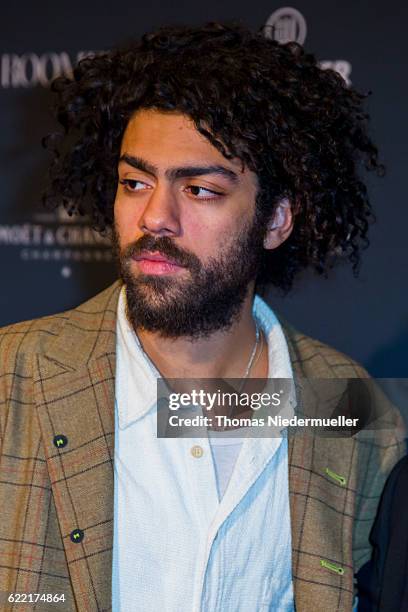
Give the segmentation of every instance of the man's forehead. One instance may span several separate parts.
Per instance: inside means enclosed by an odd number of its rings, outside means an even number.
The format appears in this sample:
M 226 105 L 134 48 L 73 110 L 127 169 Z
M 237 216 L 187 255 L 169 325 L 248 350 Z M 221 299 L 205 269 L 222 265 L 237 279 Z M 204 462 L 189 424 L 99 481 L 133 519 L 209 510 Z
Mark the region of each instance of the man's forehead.
M 250 170 L 246 170 L 242 160 L 236 158 L 228 159 L 202 134 L 198 131 L 192 119 L 186 115 L 179 112 L 150 109 L 139 109 L 130 119 L 125 130 L 121 145 L 121 159 L 125 156 L 132 156 L 146 159 L 154 163 L 160 160 L 168 161 L 168 166 L 206 165 L 204 164 L 221 165 L 238 174 L 246 174 Z

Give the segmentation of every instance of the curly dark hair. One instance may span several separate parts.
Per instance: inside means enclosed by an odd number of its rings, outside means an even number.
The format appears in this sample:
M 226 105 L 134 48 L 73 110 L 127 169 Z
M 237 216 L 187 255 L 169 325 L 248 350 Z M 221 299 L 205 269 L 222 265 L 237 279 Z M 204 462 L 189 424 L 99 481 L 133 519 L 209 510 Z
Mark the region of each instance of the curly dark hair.
M 291 202 L 295 217 L 293 233 L 277 250 L 266 251 L 257 284 L 270 283 L 288 292 L 296 274 L 308 266 L 325 275 L 334 264 L 347 258 L 357 274 L 362 251 L 368 244 L 367 233 L 369 225 L 374 218 L 361 174 L 366 169 L 383 173 L 383 167 L 378 161 L 378 153 L 367 132 L 368 115 L 363 108 L 365 95 L 348 86 L 337 72 L 320 68 L 315 57 L 295 43 L 280 44 L 239 24 L 209 23 L 202 27 L 163 27 L 121 48 L 83 59 L 73 71 L 73 78 L 59 77 L 52 83 L 52 90 L 57 93 L 56 115 L 65 132 L 50 134 L 44 145 L 53 151 L 49 188 L 43 199 L 50 209 L 62 204 L 69 213 L 91 214 L 95 229 L 102 232 L 112 226 L 117 177 L 117 166 L 122 136 L 130 118 L 139 108 L 181 112 L 192 119 L 197 129 L 227 158 L 237 158 L 258 176 L 257 210 L 266 219 L 271 216 L 278 201 L 285 197 Z

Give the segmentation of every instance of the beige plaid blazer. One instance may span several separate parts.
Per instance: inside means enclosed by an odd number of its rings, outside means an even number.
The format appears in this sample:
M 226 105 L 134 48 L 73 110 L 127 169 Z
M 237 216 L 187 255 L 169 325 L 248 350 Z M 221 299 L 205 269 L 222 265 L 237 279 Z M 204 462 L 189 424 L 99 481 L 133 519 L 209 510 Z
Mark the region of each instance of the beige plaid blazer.
M 87 612 L 111 610 L 111 580 L 113 517 L 114 402 L 116 309 L 121 284 L 118 282 L 81 306 L 65 313 L 13 325 L 0 330 L 0 589 L 2 595 L 15 592 L 65 594 L 65 602 L 48 609 Z M 295 434 L 289 438 L 289 483 L 292 533 L 292 558 L 296 611 L 330 612 L 351 610 L 354 589 L 353 574 L 371 555 L 368 537 L 386 476 L 404 451 L 404 444 L 393 428 L 378 431 L 372 439 L 360 439 L 359 434 L 344 440 Z M 284 324 L 295 376 L 322 378 L 367 377 L 367 373 L 347 357 L 313 339 L 303 336 Z M 12 610 L 47 610 L 42 602 L 36 606 L 16 604 Z M 342 484 L 329 476 L 327 469 L 346 478 Z M 268 525 L 265 525 L 265 546 L 268 546 Z M 57 445 L 58 436 L 66 437 Z M 0 603 L 0 610 L 10 609 Z

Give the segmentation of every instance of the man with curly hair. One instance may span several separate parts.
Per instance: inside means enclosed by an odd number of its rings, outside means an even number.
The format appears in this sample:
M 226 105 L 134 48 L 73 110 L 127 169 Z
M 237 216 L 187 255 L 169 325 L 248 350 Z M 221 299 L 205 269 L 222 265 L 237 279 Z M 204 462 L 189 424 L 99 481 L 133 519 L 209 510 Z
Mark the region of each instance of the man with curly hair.
M 402 445 L 392 429 L 378 431 L 368 440 L 357 435 L 333 439 L 307 433 L 270 438 L 219 437 L 170 439 L 157 437 L 157 379 L 236 379 L 367 378 L 367 373 L 351 359 L 296 331 L 278 319 L 258 293 L 269 284 L 288 292 L 299 272 L 309 266 L 324 275 L 336 262 L 348 258 L 356 271 L 372 214 L 361 173 L 364 167 L 381 172 L 376 149 L 367 134 L 363 97 L 332 71 L 325 71 L 297 44 L 281 45 L 241 26 L 212 23 L 202 27 L 165 27 L 119 49 L 80 61 L 71 79 L 60 77 L 52 86 L 58 97 L 57 116 L 65 131 L 51 135 L 46 143 L 54 153 L 46 204 L 53 209 L 62 204 L 71 213 L 90 214 L 97 230 L 111 233 L 122 279 L 85 304 L 65 313 L 4 328 L 0 336 L 1 366 L 1 540 L 0 591 L 61 594 L 68 610 L 178 611 L 351 610 L 355 593 L 354 574 L 370 556 L 369 532 L 386 476 L 401 454 Z

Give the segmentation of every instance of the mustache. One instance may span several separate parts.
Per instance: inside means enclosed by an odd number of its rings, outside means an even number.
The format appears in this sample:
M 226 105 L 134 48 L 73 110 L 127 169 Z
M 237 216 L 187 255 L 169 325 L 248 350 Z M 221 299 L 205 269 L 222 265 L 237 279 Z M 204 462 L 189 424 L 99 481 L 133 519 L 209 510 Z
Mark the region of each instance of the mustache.
M 171 259 L 176 263 L 183 266 L 197 270 L 201 268 L 200 260 L 193 254 L 175 245 L 173 241 L 168 237 L 162 237 L 156 238 L 153 236 L 146 234 L 136 241 L 126 246 L 121 253 L 121 259 L 129 259 L 136 256 L 141 255 L 142 252 L 147 251 L 153 252 L 158 251 L 163 255 Z

